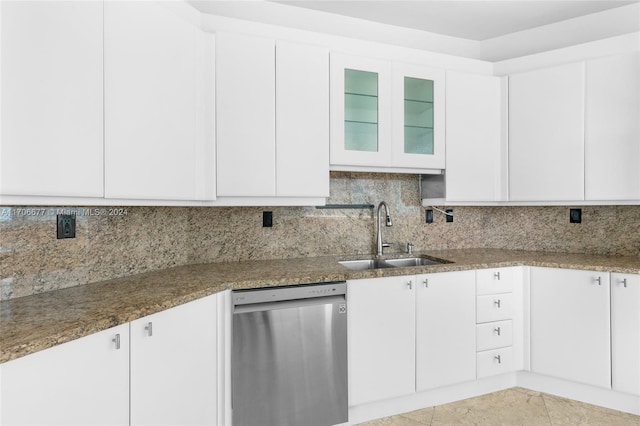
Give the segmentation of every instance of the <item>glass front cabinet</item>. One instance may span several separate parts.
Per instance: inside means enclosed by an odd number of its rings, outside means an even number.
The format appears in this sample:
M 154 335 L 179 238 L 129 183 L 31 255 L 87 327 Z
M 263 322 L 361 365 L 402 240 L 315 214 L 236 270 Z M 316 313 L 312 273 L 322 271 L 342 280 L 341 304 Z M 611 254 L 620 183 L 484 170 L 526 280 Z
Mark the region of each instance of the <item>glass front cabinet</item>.
M 412 169 L 416 171 L 428 169 L 445 169 L 444 142 L 444 71 L 360 57 L 331 54 L 331 167 L 335 170 L 398 169 Z

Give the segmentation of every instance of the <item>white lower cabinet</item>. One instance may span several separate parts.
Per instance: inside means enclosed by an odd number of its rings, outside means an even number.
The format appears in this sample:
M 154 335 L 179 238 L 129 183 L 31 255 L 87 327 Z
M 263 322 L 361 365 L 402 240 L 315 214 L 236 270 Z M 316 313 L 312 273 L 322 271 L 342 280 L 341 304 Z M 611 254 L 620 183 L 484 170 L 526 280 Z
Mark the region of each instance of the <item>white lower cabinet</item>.
M 514 294 L 516 281 L 516 268 L 499 268 L 497 269 L 485 269 L 476 271 L 476 282 L 477 302 L 476 320 L 477 324 L 475 328 L 476 338 L 476 347 L 477 379 L 507 373 L 515 370 L 513 328 L 516 307 Z
M 610 303 L 609 273 L 605 272 L 532 267 L 530 276 L 531 330 L 531 368 L 532 372 L 605 388 L 611 388 Z
M 415 292 L 415 276 L 399 276 L 348 281 L 347 292 L 348 304 L 349 392 L 349 405 L 355 405 L 412 394 L 415 390 L 415 351 L 416 339 Z
M 426 390 L 475 379 L 475 288 L 474 271 L 455 272 L 355 280 L 348 282 L 349 318 L 349 401 L 350 406 L 412 394 L 417 391 Z
M 463 382 L 474 380 L 476 375 L 475 358 L 475 272 L 465 271 L 420 275 L 416 277 L 417 288 L 416 299 L 416 390 L 420 391 Z
M 217 296 L 212 295 L 156 314 L 35 353 L 0 365 L 0 425 L 199 425 L 215 425 L 217 421 Z
M 611 318 L 612 384 L 613 390 L 631 394 L 640 395 L 640 275 L 611 273 Z
M 0 425 L 129 425 L 129 325 L 125 324 L 38 352 L 0 365 Z
M 216 359 L 217 355 L 216 332 L 216 296 L 211 296 L 178 306 L 131 322 L 131 375 L 130 379 L 131 399 L 131 425 L 216 425 L 217 403 Z

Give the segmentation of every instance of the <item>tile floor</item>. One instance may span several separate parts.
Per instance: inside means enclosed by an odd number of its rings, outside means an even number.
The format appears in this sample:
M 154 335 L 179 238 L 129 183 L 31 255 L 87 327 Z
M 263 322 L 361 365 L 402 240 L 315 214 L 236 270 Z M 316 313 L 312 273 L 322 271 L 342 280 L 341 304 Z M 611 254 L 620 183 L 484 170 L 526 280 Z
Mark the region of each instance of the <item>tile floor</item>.
M 422 425 L 441 426 L 447 425 L 504 426 L 619 426 L 640 426 L 640 416 L 633 415 L 571 400 L 521 388 L 513 388 L 507 390 L 447 404 L 362 423 L 365 426 L 418 426 Z

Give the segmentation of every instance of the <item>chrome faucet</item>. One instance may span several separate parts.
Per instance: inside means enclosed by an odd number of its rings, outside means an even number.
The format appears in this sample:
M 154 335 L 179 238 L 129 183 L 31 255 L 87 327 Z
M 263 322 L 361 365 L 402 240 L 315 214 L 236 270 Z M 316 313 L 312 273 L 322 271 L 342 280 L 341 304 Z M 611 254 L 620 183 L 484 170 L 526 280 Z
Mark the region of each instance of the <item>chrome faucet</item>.
M 382 206 L 384 206 L 386 218 L 385 221 L 385 225 L 388 227 L 392 226 L 392 222 L 389 214 L 388 205 L 383 201 L 378 204 L 377 210 L 377 219 L 376 223 L 377 229 L 377 256 L 383 255 L 383 247 L 388 247 L 391 245 L 382 242 L 382 237 L 380 223 L 380 211 Z

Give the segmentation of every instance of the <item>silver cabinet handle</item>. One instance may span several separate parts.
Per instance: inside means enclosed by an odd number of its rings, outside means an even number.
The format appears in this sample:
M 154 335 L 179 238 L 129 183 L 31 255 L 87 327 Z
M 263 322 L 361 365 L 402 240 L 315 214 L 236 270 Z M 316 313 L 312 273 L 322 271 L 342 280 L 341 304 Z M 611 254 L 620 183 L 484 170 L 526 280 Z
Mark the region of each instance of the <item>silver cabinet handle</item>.
M 498 362 L 496 363 L 501 364 L 501 355 L 497 355 L 495 357 L 494 355 L 494 359 Z
M 498 280 L 502 279 L 500 277 L 500 273 L 499 271 L 494 273 L 494 278 Z
M 150 338 L 153 334 L 153 329 L 152 322 L 148 322 L 148 324 L 143 328 L 146 330 L 147 330 L 148 335 Z
M 119 350 L 121 346 L 120 339 L 120 334 L 116 334 L 114 338 L 112 340 L 113 343 L 115 343 L 115 349 L 118 350 Z
M 621 279 L 620 281 L 626 289 L 627 285 L 627 279 L 625 278 Z
M 499 298 L 498 300 L 494 301 L 494 305 L 498 306 L 497 307 L 497 308 L 501 308 L 501 301 Z
M 494 327 L 494 331 L 499 337 L 501 334 L 501 327 L 496 327 L 495 329 Z
M 602 285 L 601 278 L 602 277 L 598 277 L 594 279 L 595 283 L 596 281 L 598 285 Z
M 411 289 L 412 289 L 412 280 L 409 280 L 407 283 L 408 288 Z
M 425 278 L 423 281 L 424 287 L 427 288 L 428 288 L 428 278 Z

